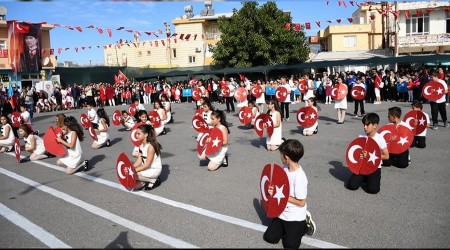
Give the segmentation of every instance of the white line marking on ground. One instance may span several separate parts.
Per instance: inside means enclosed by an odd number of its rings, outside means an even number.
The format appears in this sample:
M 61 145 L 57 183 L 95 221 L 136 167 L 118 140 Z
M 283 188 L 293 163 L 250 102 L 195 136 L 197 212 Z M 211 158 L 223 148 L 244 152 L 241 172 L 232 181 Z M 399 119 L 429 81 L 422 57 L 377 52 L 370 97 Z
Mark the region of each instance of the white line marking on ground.
M 82 172 L 77 172 L 79 173 L 73 174 L 82 178 L 105 185 L 111 187 L 116 188 L 128 193 L 144 197 L 175 207 L 196 213 L 205 216 L 229 223 L 251 229 L 262 232 L 266 232 L 267 226 L 262 225 L 247 221 L 241 219 L 218 213 L 188 204 L 183 203 L 175 201 L 159 196 L 145 192 L 131 192 L 125 189 L 121 184 L 113 182 L 89 175 Z M 306 244 L 313 247 L 322 248 L 347 248 L 347 247 L 316 239 L 310 237 L 304 236 L 302 239 L 302 243 Z M 64 172 L 65 168 L 41 161 L 32 161 L 34 163 L 53 169 Z M 6 153 L 12 156 L 16 155 L 13 153 Z
M 57 238 L 52 234 L 46 231 L 42 228 L 29 220 L 1 203 L 0 204 L 0 215 L 7 219 L 12 223 L 21 228 L 50 248 L 72 248 L 66 244 L 62 241 Z
M 189 243 L 175 238 L 161 233 L 149 228 L 119 216 L 111 213 L 99 207 L 92 205 L 74 197 L 64 193 L 21 176 L 15 173 L 9 171 L 3 168 L 0 168 L 0 173 L 1 173 L 10 177 L 33 187 L 60 199 L 77 206 L 87 211 L 123 226 L 138 233 L 139 233 L 163 243 L 173 247 L 180 248 L 198 248 L 198 247 Z

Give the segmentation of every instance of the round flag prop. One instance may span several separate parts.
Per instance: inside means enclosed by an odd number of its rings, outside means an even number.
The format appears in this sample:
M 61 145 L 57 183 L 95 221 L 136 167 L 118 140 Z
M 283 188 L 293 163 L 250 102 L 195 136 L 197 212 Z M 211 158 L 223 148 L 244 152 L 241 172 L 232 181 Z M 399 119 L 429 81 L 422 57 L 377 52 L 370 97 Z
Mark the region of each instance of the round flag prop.
M 251 123 L 252 119 L 252 109 L 249 107 L 245 106 L 241 108 L 240 107 L 239 116 L 239 120 L 243 125 Z
M 352 173 L 359 175 L 368 175 L 376 171 L 379 166 L 381 162 L 381 151 L 378 145 L 375 140 L 369 137 L 358 137 L 351 142 L 348 147 L 346 151 L 346 162 L 348 166 Z M 366 152 L 366 158 L 360 158 L 361 153 Z
M 192 125 L 195 130 L 200 133 L 204 133 L 205 131 L 209 129 L 209 127 L 206 122 L 201 115 L 195 115 L 192 120 Z
M 161 124 L 161 120 L 158 112 L 156 111 L 150 111 L 149 113 L 148 111 L 148 116 L 151 123 L 154 128 L 158 128 Z
M 347 94 L 347 87 L 346 85 L 341 83 L 342 84 L 338 84 L 333 87 L 331 95 L 333 99 L 337 100 L 341 100 L 345 98 Z
M 82 113 L 80 117 L 80 123 L 82 127 L 87 128 L 91 127 L 92 125 L 90 120 L 89 120 L 87 115 L 83 113 Z
M 263 91 L 263 90 L 261 86 L 262 85 L 256 84 L 251 87 L 251 94 L 256 98 L 258 98 L 262 95 Z
M 244 87 L 240 87 L 236 89 L 234 93 L 234 96 L 236 100 L 241 102 L 246 100 L 247 98 L 248 92 Z
M 19 127 L 21 125 L 22 121 L 22 119 L 20 113 L 15 111 L 11 113 L 11 118 L 12 126 L 15 127 Z
M 20 142 L 18 138 L 16 136 L 14 142 L 15 152 L 15 156 L 17 161 L 20 162 L 21 148 Z
M 310 127 L 314 125 L 317 121 L 318 119 L 318 115 L 315 109 L 311 107 L 301 107 L 297 112 L 297 120 L 299 124 L 303 127 Z
M 143 142 L 136 137 L 137 128 L 141 125 L 146 123 L 140 122 L 138 123 L 136 123 L 131 130 L 130 135 L 130 137 L 132 144 L 136 146 L 137 147 L 139 147 L 141 144 Z
M 132 103 L 129 105 L 128 112 L 131 116 L 135 116 L 135 115 L 137 112 L 137 108 L 135 104 L 133 103 Z
M 272 118 L 268 114 L 262 113 L 256 117 L 254 127 L 255 131 L 259 137 L 263 137 L 264 131 L 264 125 L 267 129 L 267 135 L 270 137 L 273 133 L 273 128 L 274 130 Z
M 443 86 L 438 82 L 432 81 L 425 84 L 422 90 L 422 93 L 423 97 L 431 101 L 436 101 L 443 97 L 445 94 L 445 90 Z
M 422 133 L 427 128 L 428 124 L 426 115 L 421 111 L 419 110 L 411 110 L 404 116 L 403 120 L 409 127 L 412 131 L 414 135 L 418 135 Z
M 299 91 L 303 94 L 305 94 L 308 90 L 308 85 L 306 81 L 305 80 L 301 80 L 301 82 L 300 80 L 297 87 Z
M 402 125 L 390 124 L 386 124 L 379 129 L 377 132 L 385 138 L 388 148 L 389 153 L 398 154 L 405 152 L 411 145 L 414 137 L 413 132 L 409 128 Z
M 117 176 L 120 182 L 123 186 L 126 189 L 130 191 L 133 190 L 136 184 L 136 177 L 137 175 L 135 169 L 125 153 L 122 152 L 119 156 L 116 163 L 116 168 Z
M 62 131 L 58 126 L 58 132 L 55 131 L 57 130 L 52 127 L 54 126 L 50 126 L 43 136 L 44 148 L 45 146 L 46 151 L 56 156 L 63 156 L 66 154 L 66 150 L 64 146 L 60 143 L 56 141 L 57 136 L 58 137 L 62 137 Z
M 90 126 L 88 130 L 91 137 L 94 141 L 98 141 L 96 140 L 98 139 L 96 134 L 95 129 L 93 126 Z
M 221 93 L 223 97 L 230 97 L 230 90 L 226 85 L 225 87 L 221 89 Z
M 351 95 L 353 99 L 358 100 L 364 100 L 364 99 L 366 95 L 366 91 L 364 87 L 360 86 L 356 86 L 351 89 Z
M 199 139 L 198 138 L 197 147 L 197 151 L 200 156 L 206 148 L 206 141 L 210 136 L 210 130 L 208 130 L 201 134 L 201 135 Z
M 289 198 L 290 187 L 288 178 L 283 168 L 276 164 L 272 165 L 268 163 L 263 169 L 260 180 L 260 192 L 263 206 L 266 212 L 267 217 L 272 218 L 276 218 L 282 213 L 286 206 Z M 273 194 L 269 196 L 269 187 L 273 187 Z
M 288 96 L 287 89 L 283 87 L 279 87 L 276 89 L 275 96 L 276 100 L 279 102 L 284 102 L 287 98 Z
M 202 92 L 200 88 L 194 88 L 192 92 L 192 98 L 196 101 L 197 101 L 201 98 Z
M 112 121 L 114 125 L 118 126 L 122 123 L 123 117 L 122 119 L 121 112 L 119 110 L 115 110 L 113 114 Z
M 223 136 L 222 132 L 219 128 L 215 127 L 210 130 L 209 137 L 211 138 L 210 142 L 206 144 L 206 149 L 205 153 L 206 155 L 210 155 L 217 152 L 222 146 L 223 142 Z
M 196 111 L 194 115 L 195 116 L 200 115 L 201 116 L 202 115 L 204 111 L 203 112 L 203 108 L 199 108 L 197 109 L 196 110 Z

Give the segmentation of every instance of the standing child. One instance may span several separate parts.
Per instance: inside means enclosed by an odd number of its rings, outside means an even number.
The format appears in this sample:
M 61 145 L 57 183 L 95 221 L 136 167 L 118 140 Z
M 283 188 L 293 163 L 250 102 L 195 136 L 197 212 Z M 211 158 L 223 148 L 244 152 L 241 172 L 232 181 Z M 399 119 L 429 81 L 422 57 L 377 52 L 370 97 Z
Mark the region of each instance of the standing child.
M 95 133 L 97 133 L 97 140 L 92 143 L 92 147 L 93 149 L 97 149 L 105 145 L 108 147 L 110 146 L 110 140 L 108 132 L 108 130 L 110 123 L 109 118 L 104 108 L 100 108 L 97 110 L 97 114 L 99 118 L 99 124 L 98 129 L 95 129 Z
M 310 235 L 314 234 L 316 228 L 310 214 L 307 210 L 307 204 L 306 200 L 307 196 L 307 190 L 308 180 L 302 167 L 299 163 L 299 160 L 304 156 L 304 148 L 300 141 L 294 139 L 290 139 L 283 142 L 279 148 L 281 159 L 283 163 L 283 168 L 288 177 L 290 190 L 288 202 L 283 212 L 277 217 L 272 220 L 265 232 L 263 238 L 267 243 L 276 244 L 281 240 L 284 248 L 298 249 L 301 244 L 302 237 L 306 234 Z M 269 186 L 268 194 L 272 196 L 273 194 L 273 186 Z
M 331 104 L 332 100 L 332 91 L 333 87 L 331 78 L 329 77 L 328 76 L 325 84 L 325 96 L 326 94 L 325 104 Z
M 389 154 L 386 141 L 383 136 L 377 133 L 377 127 L 379 123 L 380 117 L 375 113 L 369 113 L 363 117 L 362 120 L 364 127 L 365 134 L 359 137 L 367 136 L 375 140 L 381 151 L 381 160 L 385 160 L 389 159 Z M 360 187 L 362 183 L 366 183 L 367 187 L 366 190 L 368 193 L 375 194 L 380 191 L 381 169 L 382 166 L 380 161 L 378 168 L 374 173 L 367 175 L 360 175 L 352 174 L 347 184 L 347 188 L 351 190 L 356 190 Z M 360 155 L 360 159 L 367 158 L 368 156 L 367 152 L 363 151 Z
M 365 114 L 364 104 L 364 100 L 365 99 L 361 100 L 354 99 L 355 103 L 354 113 L 354 117 L 352 118 L 358 118 L 358 114 L 357 116 L 358 110 L 358 105 L 360 108 L 361 116 L 362 118 Z M 366 90 L 366 87 L 364 82 L 361 76 L 358 76 L 356 82 L 356 84 L 354 84 L 354 88 L 355 86 L 359 86 L 365 89 L 363 90 Z
M 421 133 L 417 135 L 414 135 L 414 139 L 413 142 L 410 147 L 425 148 L 426 146 L 426 134 L 427 130 L 425 127 L 425 130 Z M 412 110 L 418 111 L 422 111 L 426 117 L 427 127 L 430 127 L 430 122 L 429 115 L 422 110 L 423 106 L 422 102 L 416 101 L 415 101 L 410 105 L 412 106 Z M 415 120 L 416 125 L 421 121 Z
M 399 168 L 405 168 L 409 166 L 410 157 L 409 156 L 409 149 L 405 149 L 407 150 L 402 153 L 398 154 L 389 153 L 389 158 L 385 160 L 383 160 L 382 166 L 395 166 Z M 409 129 L 409 127 L 406 123 L 401 120 L 401 109 L 398 107 L 392 107 L 388 109 L 388 118 L 390 122 L 395 124 L 397 129 L 398 126 L 403 126 Z M 395 138 L 391 138 L 391 140 L 395 140 Z
M 282 126 L 280 109 L 276 100 L 272 99 L 268 101 L 268 109 L 267 114 L 270 115 L 270 116 L 272 120 L 272 124 L 274 128 L 272 136 L 266 138 L 266 144 L 267 150 L 272 151 L 273 151 L 277 150 L 279 146 L 282 142 Z
M 222 145 L 220 149 L 214 153 L 208 156 L 207 157 L 205 153 L 206 149 L 202 152 L 202 154 L 198 156 L 200 160 L 209 159 L 208 168 L 209 171 L 214 171 L 221 167 L 228 167 L 228 158 L 226 154 L 228 150 L 228 134 L 230 133 L 224 112 L 220 110 L 214 110 L 211 115 L 212 125 L 217 128 L 221 130 L 223 138 L 222 139 Z M 206 141 L 207 144 L 212 140 L 210 136 Z
M 24 124 L 23 124 L 19 126 L 18 132 L 24 139 L 26 144 L 23 146 L 21 146 L 21 149 L 31 153 L 31 155 L 21 160 L 20 162 L 32 161 L 37 160 L 48 158 L 48 157 L 53 156 L 46 152 L 46 151 L 43 140 L 37 135 L 33 134 L 33 132 L 29 127 Z
M 136 137 L 143 142 L 139 147 L 139 155 L 133 165 L 137 174 L 137 179 L 136 183 L 135 190 L 139 190 L 143 189 L 150 190 L 160 185 L 161 181 L 159 177 L 162 171 L 161 154 L 161 145 L 157 142 L 155 132 L 152 126 L 147 124 L 143 124 L 137 128 Z
M 84 167 L 84 171 L 88 169 L 88 161 L 82 158 L 82 153 L 81 142 L 84 138 L 84 134 L 83 130 L 81 126 L 77 121 L 75 117 L 71 116 L 65 118 L 64 125 L 62 129 L 64 137 L 57 137 L 56 140 L 63 145 L 68 148 L 66 156 L 62 157 L 55 162 L 59 166 L 67 166 L 65 173 L 70 175 L 75 173 L 79 168 Z
M 306 136 L 310 136 L 318 133 L 318 118 L 317 116 L 317 120 L 312 126 L 308 127 L 305 127 L 303 130 L 303 135 Z M 313 108 L 317 113 L 317 115 L 319 110 L 320 112 L 320 108 L 317 104 L 315 97 L 311 97 L 306 101 L 307 107 Z
M 135 121 L 133 119 L 126 110 L 123 110 L 122 113 L 123 121 L 122 119 L 122 124 L 128 131 L 132 129 L 135 124 Z
M 7 152 L 11 152 L 14 147 L 15 136 L 12 128 L 10 118 L 6 115 L 2 115 L 0 118 L 1 127 L 0 142 L 0 153 Z
M 345 95 L 343 99 L 339 100 L 335 100 L 335 104 L 334 108 L 337 110 L 338 119 L 337 124 L 343 124 L 345 119 L 345 115 L 347 107 L 347 95 Z M 341 77 L 338 77 L 337 82 L 337 87 L 340 88 L 344 88 L 348 90 L 348 89 L 347 85 L 343 83 L 343 81 Z

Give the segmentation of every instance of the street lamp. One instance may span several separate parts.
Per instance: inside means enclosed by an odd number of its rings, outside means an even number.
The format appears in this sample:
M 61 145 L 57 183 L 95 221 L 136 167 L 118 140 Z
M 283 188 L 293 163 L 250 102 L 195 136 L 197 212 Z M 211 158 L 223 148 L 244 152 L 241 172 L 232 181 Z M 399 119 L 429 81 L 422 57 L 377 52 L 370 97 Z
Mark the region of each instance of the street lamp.
M 91 68 L 91 59 L 89 59 L 90 65 Z
M 171 51 L 170 44 L 171 46 L 170 38 L 171 34 L 170 29 L 170 23 L 169 25 L 167 21 L 164 21 L 164 25 L 166 29 L 167 43 L 168 43 L 167 50 L 168 58 L 169 68 L 172 68 L 171 61 Z

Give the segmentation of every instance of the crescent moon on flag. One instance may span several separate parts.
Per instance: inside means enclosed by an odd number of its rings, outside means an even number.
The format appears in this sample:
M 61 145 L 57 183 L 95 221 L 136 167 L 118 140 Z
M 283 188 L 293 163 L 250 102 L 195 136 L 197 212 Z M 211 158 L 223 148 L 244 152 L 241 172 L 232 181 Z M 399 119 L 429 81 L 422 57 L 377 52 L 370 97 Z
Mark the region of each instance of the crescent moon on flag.
M 426 87 L 425 87 L 423 91 L 424 91 L 425 95 L 428 95 L 426 96 L 431 95 L 431 93 L 427 91 L 429 87 L 430 88 L 432 86 L 428 86 Z
M 350 162 L 354 163 L 354 164 L 358 162 L 354 159 L 354 151 L 355 151 L 360 148 L 362 149 L 363 148 L 359 145 L 354 145 L 349 149 L 348 154 L 348 155 Z
M 117 115 L 117 113 L 114 113 L 113 115 L 113 119 L 116 120 L 118 120 Z
M 117 166 L 117 172 L 118 174 L 121 179 L 125 179 L 125 177 L 122 172 L 121 169 L 123 168 L 120 166 L 124 165 L 124 162 L 122 161 L 120 161 Z
M 356 90 L 352 90 L 351 94 L 353 95 L 351 96 L 356 96 L 359 94 L 354 93 L 359 91 Z
M 260 123 L 264 120 L 262 119 L 257 119 L 255 122 L 255 126 L 257 130 L 261 131 L 263 129 L 260 127 Z
M 334 92 L 337 91 L 337 88 L 333 88 L 331 95 L 334 96 L 338 95 Z
M 135 135 L 137 131 L 137 129 L 134 129 L 131 133 L 131 139 L 136 142 L 138 141 L 138 140 Z
M 243 112 L 244 114 L 243 110 L 240 110 L 239 113 L 239 119 L 242 120 L 244 119 L 241 115 Z
M 200 128 L 200 126 L 196 125 L 198 124 L 196 123 L 200 121 L 198 119 L 194 119 L 193 124 L 193 125 L 196 130 Z
M 93 128 L 94 127 L 89 127 L 89 132 L 92 138 L 93 137 L 95 136 L 95 132 Z
M 276 94 L 276 98 L 281 98 L 279 95 L 281 92 L 282 91 L 277 91 Z
M 391 133 L 391 131 L 387 130 L 383 131 L 379 134 L 384 137 L 387 133 Z
M 264 177 L 262 178 L 260 186 L 262 195 L 264 200 L 267 201 L 268 201 L 267 197 L 266 196 L 264 186 L 265 188 L 265 183 L 270 179 L 265 175 L 266 176 L 262 176 Z
M 20 154 L 20 143 L 17 142 L 19 141 L 15 141 L 15 152 L 16 154 Z
M 409 126 L 407 127 L 411 130 L 416 126 L 412 126 L 411 124 L 411 120 L 416 118 L 412 117 L 408 117 L 405 121 L 405 123 Z
M 202 148 L 205 144 L 205 142 L 204 144 L 205 139 L 209 137 L 209 133 L 205 133 L 200 137 L 199 144 Z
M 306 120 L 302 119 L 302 115 L 306 113 L 303 112 L 300 112 L 298 115 L 298 120 L 301 122 L 306 122 L 304 121 Z
M 23 29 L 21 28 L 19 23 L 15 23 L 17 24 L 15 25 L 17 30 L 19 31 L 23 31 Z

